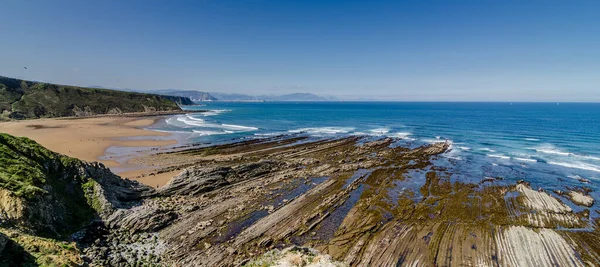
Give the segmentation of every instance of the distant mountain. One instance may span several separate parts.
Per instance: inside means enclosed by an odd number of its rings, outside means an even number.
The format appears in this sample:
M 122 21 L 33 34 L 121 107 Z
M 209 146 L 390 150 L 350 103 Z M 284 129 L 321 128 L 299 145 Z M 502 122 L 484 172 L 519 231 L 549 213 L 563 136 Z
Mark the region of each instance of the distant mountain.
M 256 96 L 247 95 L 243 94 L 233 94 L 214 92 L 210 92 L 208 93 L 217 99 L 217 100 L 222 101 L 254 101 L 263 100 L 261 99 L 260 99 Z
M 210 92 L 210 94 L 220 101 L 331 101 L 336 99 L 332 97 L 324 97 L 309 93 L 297 93 L 281 95 L 259 95 L 257 96 L 241 94 L 231 94 L 215 92 Z
M 193 90 L 186 90 L 168 89 L 165 89 L 161 90 L 154 90 L 150 92 L 159 94 L 183 97 L 187 97 L 194 101 L 214 101 L 218 99 L 214 97 L 210 94 L 206 92 L 197 91 Z
M 296 93 L 280 95 L 252 95 L 232 93 L 211 92 L 207 92 L 192 90 L 168 89 L 149 90 L 118 89 L 119 90 L 140 92 L 183 97 L 187 97 L 194 101 L 335 101 L 339 99 L 329 96 L 321 96 L 310 93 Z
M 138 112 L 171 111 L 180 111 L 178 104 L 189 104 L 193 102 L 189 99 L 182 97 L 119 91 L 115 90 L 80 87 L 22 80 L 0 76 L 0 120 L 13 119 L 24 119 L 50 117 L 83 116 L 102 114 L 114 114 Z
M 289 94 L 278 96 L 273 97 L 271 101 L 323 101 L 332 100 L 330 99 L 313 94 L 309 93 L 292 93 L 294 94 Z

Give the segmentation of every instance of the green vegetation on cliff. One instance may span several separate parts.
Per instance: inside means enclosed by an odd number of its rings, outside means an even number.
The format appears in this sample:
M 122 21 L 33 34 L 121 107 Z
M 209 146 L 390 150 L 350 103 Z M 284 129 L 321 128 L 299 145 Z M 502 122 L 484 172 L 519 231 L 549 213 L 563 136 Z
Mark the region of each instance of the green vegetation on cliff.
M 57 156 L 37 143 L 27 138 L 18 138 L 5 134 L 0 134 L 0 187 L 5 188 L 12 192 L 17 196 L 27 198 L 31 198 L 37 193 L 41 193 L 45 191 L 42 187 L 46 183 L 47 167 L 48 160 L 56 160 Z
M 146 195 L 155 193 L 153 189 L 133 181 L 121 179 L 99 163 L 89 163 L 50 151 L 34 141 L 24 137 L 17 137 L 0 133 L 0 266 L 80 266 L 83 262 L 79 255 L 81 251 L 75 246 L 73 234 L 88 228 L 91 223 L 110 214 L 116 209 L 130 207 L 131 203 L 136 203 Z
M 0 191 L 6 192 L 2 199 L 8 202 L 13 206 L 23 206 L 12 210 L 7 203 L 0 203 L 0 211 L 8 214 L 0 222 L 2 224 L 23 224 L 34 233 L 46 236 L 58 236 L 69 234 L 74 230 L 86 225 L 93 218 L 95 211 L 93 206 L 97 206 L 93 190 L 83 185 L 93 184 L 93 180 L 81 170 L 85 167 L 85 163 L 73 158 L 55 153 L 43 147 L 34 141 L 23 137 L 19 138 L 6 134 L 0 134 Z M 52 221 L 52 225 L 46 224 Z
M 175 111 L 180 110 L 177 104 L 192 104 L 191 100 L 185 97 L 167 96 L 102 89 L 98 89 L 27 81 L 0 76 L 0 120 L 15 119 L 24 119 L 50 117 L 83 116 L 102 114 L 113 114 L 137 112 L 164 111 Z
M 29 233 L 41 236 L 61 238 L 69 235 L 87 225 L 90 221 L 109 209 L 123 205 L 130 201 L 137 201 L 144 192 L 153 193 L 152 189 L 133 181 L 121 179 L 99 163 L 89 163 L 50 151 L 34 141 L 24 137 L 17 137 L 0 133 L 0 226 L 16 226 Z

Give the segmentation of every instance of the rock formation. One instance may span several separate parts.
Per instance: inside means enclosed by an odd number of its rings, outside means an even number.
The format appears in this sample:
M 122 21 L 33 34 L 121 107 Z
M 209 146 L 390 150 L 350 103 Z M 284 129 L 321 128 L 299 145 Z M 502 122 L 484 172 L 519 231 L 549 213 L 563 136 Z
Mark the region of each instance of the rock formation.
M 96 219 L 74 235 L 81 262 L 97 266 L 133 266 L 141 264 L 169 266 L 259 266 L 268 265 L 291 266 L 295 265 L 336 266 L 465 266 L 574 266 L 597 265 L 600 260 L 600 232 L 597 227 L 598 219 L 587 209 L 580 211 L 568 206 L 558 197 L 546 192 L 534 190 L 525 182 L 515 183 L 501 179 L 482 178 L 481 182 L 472 184 L 455 179 L 451 171 L 435 163 L 451 147 L 446 143 L 438 143 L 412 148 L 395 145 L 396 139 L 389 138 L 374 140 L 364 137 L 351 137 L 335 139 L 312 139 L 301 135 L 275 137 L 201 148 L 191 147 L 177 151 L 150 155 L 136 160 L 162 166 L 164 171 L 181 170 L 167 185 L 157 190 L 118 178 L 97 165 L 84 163 L 68 177 L 84 177 L 74 183 L 86 197 L 88 210 L 93 210 Z M 50 194 L 37 190 L 23 190 L 35 194 Z M 26 226 L 15 221 L 16 228 Z M 32 201 L 19 196 L 20 201 Z

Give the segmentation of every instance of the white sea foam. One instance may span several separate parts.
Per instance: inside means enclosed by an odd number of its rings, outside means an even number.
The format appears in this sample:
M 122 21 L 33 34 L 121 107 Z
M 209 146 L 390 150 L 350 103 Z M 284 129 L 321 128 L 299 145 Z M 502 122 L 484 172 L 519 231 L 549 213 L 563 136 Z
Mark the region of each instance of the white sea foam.
M 467 151 L 470 150 L 471 150 L 471 148 L 466 146 L 457 146 L 458 149 Z
M 275 136 L 283 134 L 284 133 L 277 132 L 274 132 L 270 133 L 256 133 L 253 135 L 258 136 Z
M 219 131 L 201 130 L 192 130 L 194 133 L 200 136 L 205 136 L 214 135 L 225 134 L 234 133 L 231 131 Z
M 479 149 L 482 151 L 491 152 L 493 153 L 497 151 L 489 148 L 484 147 L 484 148 Z
M 496 154 L 487 154 L 488 157 L 496 158 L 505 159 L 510 159 L 510 157 L 508 156 Z
M 351 132 L 350 135 L 359 136 L 366 136 L 364 135 L 373 136 L 385 136 L 395 138 L 399 138 L 409 140 L 416 140 L 413 138 L 409 138 L 409 136 L 413 134 L 409 132 L 389 132 L 389 129 L 383 128 L 379 128 L 377 129 L 373 129 L 366 132 L 356 131 L 358 132 Z
M 390 138 L 391 137 L 406 138 L 412 134 L 413 133 L 407 132 L 398 132 L 391 134 Z
M 561 150 L 554 146 L 550 144 L 545 144 L 543 145 L 538 147 L 532 148 L 537 151 L 545 154 L 556 155 L 567 157 L 573 157 L 581 159 L 588 160 L 600 161 L 600 157 L 588 155 L 582 155 L 569 152 Z
M 144 128 L 144 129 L 158 132 L 171 133 L 187 134 L 191 134 L 191 132 L 187 131 L 171 130 L 154 129 Z
M 259 129 L 255 127 L 245 126 L 238 125 L 226 124 L 221 124 L 222 127 L 228 129 L 230 129 L 238 131 L 254 131 Z
M 540 141 L 540 139 L 534 138 L 524 138 L 524 140 L 538 142 Z
M 377 129 L 373 129 L 369 130 L 370 133 L 378 135 L 383 135 L 389 133 L 390 130 L 387 128 L 375 128 Z
M 559 151 L 559 150 L 540 149 L 535 149 L 536 151 L 547 154 L 551 154 L 564 156 L 575 155 L 572 153 Z
M 574 174 L 576 175 L 567 175 L 568 178 L 580 180 L 578 179 L 586 179 L 579 175 Z
M 592 171 L 596 172 L 600 172 L 600 166 L 589 164 L 588 164 L 581 162 L 563 162 L 549 161 L 548 164 L 550 164 L 569 168 L 573 168 L 578 169 Z
M 448 140 L 437 139 L 437 136 L 436 139 L 425 138 L 421 139 L 423 141 L 429 143 L 442 143 L 448 141 Z
M 194 121 L 198 121 L 203 122 L 204 120 L 200 118 L 193 117 L 192 115 L 186 114 L 185 117 L 186 118 L 189 120 Z
M 534 159 L 526 158 L 514 157 L 513 159 L 520 161 L 532 162 L 536 162 L 538 161 Z
M 181 123 L 183 124 L 178 124 L 173 121 L 172 119 L 168 119 L 167 122 L 168 123 L 176 126 L 189 128 L 190 127 L 199 127 L 206 126 L 206 122 L 202 119 L 193 117 L 189 115 L 181 115 L 174 117 L 176 121 Z
M 201 113 L 203 116 L 214 116 L 222 113 L 232 111 L 227 109 L 222 109 L 220 110 L 211 110 Z
M 575 155 L 572 153 L 563 151 L 551 144 L 547 144 L 547 143 L 533 148 L 535 151 L 547 154 L 557 155 L 564 156 Z
M 311 134 L 339 134 L 348 133 L 354 130 L 354 128 L 352 127 L 315 127 L 311 128 L 302 128 L 293 130 L 289 130 L 288 132 L 293 133 L 301 133 L 303 132 Z
M 592 160 L 599 161 L 600 161 L 600 157 L 590 156 L 580 156 L 580 157 Z
M 259 129 L 255 127 L 229 124 L 220 124 L 208 122 L 200 118 L 197 118 L 190 115 L 179 115 L 166 120 L 167 123 L 181 128 L 192 128 L 195 133 L 203 135 L 209 135 L 209 133 L 216 134 L 224 134 L 237 132 L 241 132 L 254 131 Z
M 589 183 L 590 181 L 588 180 L 600 180 L 596 177 L 591 176 L 587 177 L 590 179 L 587 179 L 579 175 L 575 175 L 577 174 L 573 175 L 568 175 L 567 177 L 572 179 L 579 180 L 581 182 Z

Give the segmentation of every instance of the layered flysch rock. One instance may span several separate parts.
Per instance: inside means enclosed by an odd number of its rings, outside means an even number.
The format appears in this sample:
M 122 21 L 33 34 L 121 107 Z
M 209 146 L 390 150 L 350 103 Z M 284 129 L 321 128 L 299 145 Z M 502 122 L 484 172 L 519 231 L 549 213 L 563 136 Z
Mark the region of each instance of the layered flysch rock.
M 597 262 L 599 235 L 589 211 L 577 212 L 549 193 L 533 190 L 525 183 L 510 184 L 496 180 L 470 184 L 454 180 L 450 171 L 434 165 L 432 161 L 449 148 L 449 144 L 442 142 L 412 149 L 394 145 L 395 139 L 364 140 L 360 137 L 311 141 L 301 138 L 276 137 L 258 142 L 254 141 L 154 155 L 145 159 L 151 162 L 169 162 L 167 169 L 184 168 L 182 172 L 158 192 L 157 196 L 132 209 L 123 211 L 118 225 L 131 231 L 157 233 L 158 241 L 165 248 L 159 255 L 161 264 L 181 266 L 255 266 L 259 265 L 292 266 L 273 259 L 284 247 L 301 246 L 317 249 L 321 255 L 330 255 L 333 261 L 352 266 L 538 266 L 579 266 Z M 107 258 L 97 257 L 100 263 L 110 260 L 119 252 L 109 250 Z M 303 256 L 294 258 L 300 263 Z
M 265 139 L 151 155 L 143 159 L 148 163 L 164 166 L 164 171 L 183 169 L 165 187 L 156 190 L 128 181 L 120 180 L 102 171 L 101 166 L 85 167 L 73 177 L 90 177 L 86 183 L 77 183 L 91 195 L 99 197 L 97 202 L 86 200 L 98 220 L 77 234 L 77 250 L 82 254 L 81 261 L 96 266 L 132 266 L 143 264 L 171 266 L 346 266 L 595 266 L 600 260 L 600 232 L 597 227 L 598 220 L 589 209 L 576 209 L 565 204 L 560 198 L 542 190 L 534 190 L 525 182 L 515 184 L 499 179 L 483 179 L 480 183 L 472 184 L 456 180 L 452 171 L 435 164 L 450 147 L 450 143 L 437 143 L 411 148 L 400 146 L 391 138 L 374 140 L 361 137 L 315 140 L 300 136 L 282 136 Z
M 498 229 L 496 237 L 496 244 L 499 258 L 498 260 L 507 266 L 585 266 L 578 256 L 572 245 L 555 231 L 550 229 L 532 229 L 521 226 L 512 226 L 505 229 Z
M 507 201 L 517 201 L 516 206 L 513 202 L 513 206 L 516 210 L 517 217 L 526 221 L 527 225 L 535 227 L 583 227 L 584 223 L 577 214 L 573 213 L 572 209 L 558 199 L 545 192 L 536 191 L 532 189 L 524 183 L 518 183 L 515 187 L 515 192 L 521 194 L 512 199 L 507 197 Z M 519 208 L 519 202 L 523 206 Z
M 583 206 L 590 207 L 594 205 L 595 200 L 590 196 L 581 192 L 575 191 L 569 191 L 568 195 L 571 201 L 578 205 Z

